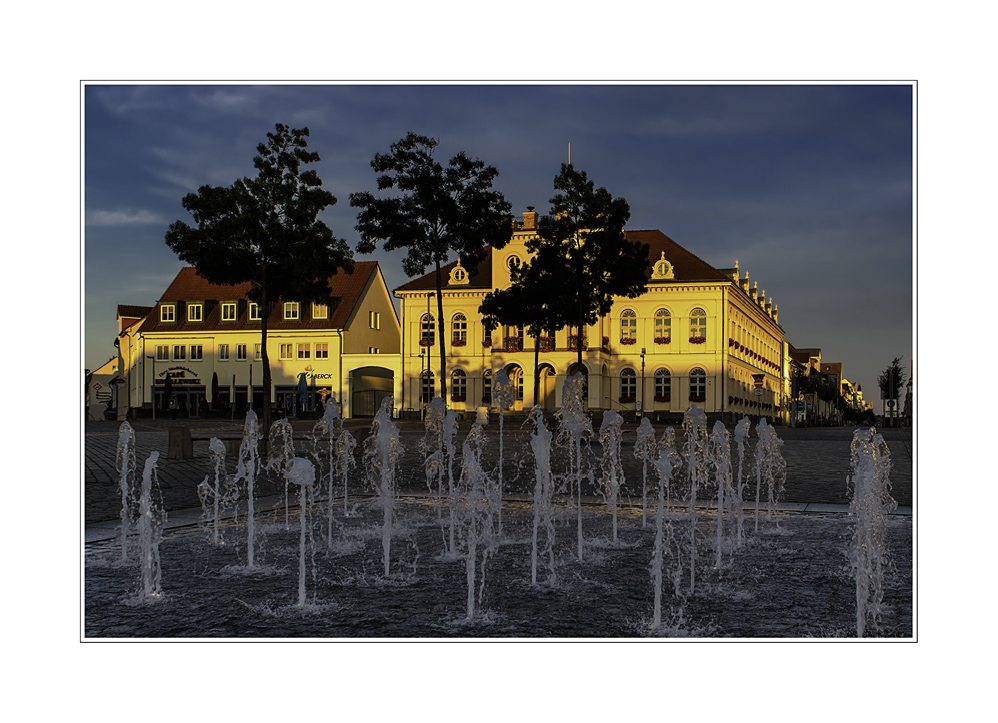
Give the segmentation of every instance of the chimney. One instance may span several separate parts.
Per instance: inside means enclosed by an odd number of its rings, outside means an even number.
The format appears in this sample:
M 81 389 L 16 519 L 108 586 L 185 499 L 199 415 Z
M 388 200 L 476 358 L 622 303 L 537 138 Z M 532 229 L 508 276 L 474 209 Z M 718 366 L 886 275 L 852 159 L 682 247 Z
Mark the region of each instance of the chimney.
M 528 206 L 526 211 L 523 215 L 523 230 L 531 230 L 536 229 L 536 223 L 538 214 L 534 211 L 534 206 Z

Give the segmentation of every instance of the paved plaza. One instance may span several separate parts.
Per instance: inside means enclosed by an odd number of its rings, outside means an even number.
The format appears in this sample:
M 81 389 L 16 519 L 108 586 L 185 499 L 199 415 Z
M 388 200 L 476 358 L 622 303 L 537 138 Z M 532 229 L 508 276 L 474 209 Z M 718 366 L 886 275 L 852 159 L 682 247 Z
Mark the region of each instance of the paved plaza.
M 788 509 L 845 510 L 849 502 L 846 479 L 850 471 L 850 445 L 855 427 L 791 428 L 777 427 L 778 436 L 784 441 L 782 452 L 787 464 L 787 480 L 782 501 Z M 195 441 L 193 460 L 167 459 L 170 426 L 184 426 L 201 433 L 241 433 L 242 423 L 226 420 L 140 420 L 130 423 L 136 434 L 136 461 L 139 475 L 151 451 L 160 452 L 157 472 L 163 507 L 168 513 L 200 508 L 197 486 L 212 469 L 207 441 Z M 86 422 L 84 440 L 83 503 L 86 526 L 118 521 L 121 507 L 115 459 L 120 422 Z M 534 480 L 528 430 L 519 428 L 517 423 L 504 426 L 504 490 L 513 497 L 532 494 Z M 882 429 L 891 453 L 891 480 L 899 514 L 911 514 L 913 449 L 910 429 Z M 401 422 L 400 427 L 404 452 L 397 476 L 400 492 L 416 494 L 427 491 L 418 444 L 424 434 L 421 422 Z M 624 426 L 622 456 L 627 480 L 622 495 L 623 502 L 641 505 L 642 463 L 632 455 L 636 429 L 633 424 Z M 370 420 L 347 420 L 346 427 L 359 442 L 355 453 L 359 465 L 351 472 L 349 495 L 369 495 L 363 478 L 362 445 L 370 426 Z M 307 456 L 313 448 L 307 438 L 317 421 L 313 420 L 294 420 L 297 453 Z M 261 496 L 283 494 L 276 481 L 265 474 L 257 486 Z M 495 421 L 488 426 L 493 466 L 498 462 L 499 426 Z M 471 424 L 465 421 L 456 438 L 458 449 Z M 235 455 L 229 454 L 225 463 L 229 472 L 235 470 Z M 602 449 L 597 442 L 591 446 L 597 462 Z M 667 425 L 656 425 L 656 436 L 660 439 Z M 756 440 L 754 426 L 747 446 L 753 446 Z M 733 444 L 733 464 L 737 472 L 737 450 Z M 655 478 L 649 469 L 649 489 Z

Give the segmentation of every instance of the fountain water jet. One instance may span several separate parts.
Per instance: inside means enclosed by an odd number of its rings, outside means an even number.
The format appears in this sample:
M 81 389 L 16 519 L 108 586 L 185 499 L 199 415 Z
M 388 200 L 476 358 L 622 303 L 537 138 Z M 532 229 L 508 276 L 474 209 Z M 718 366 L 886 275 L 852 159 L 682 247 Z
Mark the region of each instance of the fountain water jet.
M 244 425 L 243 437 L 240 447 L 234 480 L 234 484 L 238 486 L 239 482 L 244 481 L 246 485 L 247 509 L 247 567 L 254 568 L 255 530 L 255 494 L 254 489 L 256 476 L 260 469 L 259 454 L 259 426 L 257 416 L 251 409 L 247 413 Z
M 312 432 L 313 454 L 318 463 L 320 474 L 319 485 L 325 477 L 321 472 L 321 461 L 324 455 L 327 461 L 328 472 L 328 511 L 327 544 L 332 545 L 333 512 L 334 489 L 336 474 L 337 433 L 342 426 L 342 421 L 337 402 L 331 397 L 325 400 L 322 418 L 315 425 Z M 325 455 L 319 453 L 321 442 L 328 436 L 328 443 L 323 451 Z M 346 511 L 346 488 L 344 494 L 344 514 Z
M 647 417 L 643 417 L 637 430 L 634 448 L 634 456 L 642 460 L 642 527 L 646 527 L 647 489 L 647 471 L 648 463 L 656 456 L 656 447 L 655 432 L 650 421 Z
M 127 562 L 127 537 L 132 521 L 136 482 L 135 434 L 133 428 L 126 420 L 120 426 L 116 454 L 116 468 L 119 474 L 119 484 L 122 506 L 120 515 L 121 523 L 120 535 L 121 561 Z
M 767 518 L 772 520 L 775 507 L 783 490 L 786 473 L 786 464 L 780 451 L 783 443 L 778 437 L 774 428 L 767 424 L 766 419 L 762 418 L 757 426 L 758 440 L 756 446 L 756 492 L 755 531 L 758 531 L 760 499 L 760 489 L 764 481 L 767 488 Z
M 552 585 L 555 581 L 554 548 L 555 531 L 553 510 L 554 482 L 551 467 L 551 451 L 552 433 L 544 424 L 543 412 L 539 406 L 535 406 L 529 418 L 535 423 L 535 431 L 531 434 L 530 445 L 534 455 L 535 467 L 534 508 L 531 565 L 531 584 L 537 586 L 537 570 L 539 553 L 547 556 L 549 572 L 548 584 Z M 543 526 L 545 533 L 545 545 L 543 550 L 539 550 L 538 543 L 539 528 Z
M 724 513 L 726 506 L 730 507 L 733 513 L 741 505 L 735 501 L 735 491 L 733 487 L 731 457 L 729 435 L 722 421 L 716 421 L 710 437 L 709 457 L 713 467 L 717 490 L 716 554 L 715 567 L 720 571 L 722 550 Z
M 395 473 L 398 460 L 403 451 L 398 428 L 392 420 L 393 399 L 386 396 L 373 421 L 370 434 L 365 443 L 364 459 L 368 482 L 379 495 L 379 501 L 383 511 L 382 540 L 384 575 L 388 577 L 390 570 L 390 551 L 392 531 L 392 522 L 396 491 L 395 486 Z
M 145 463 L 139 503 L 139 514 L 138 525 L 141 579 L 144 597 L 156 597 L 161 595 L 161 572 L 159 548 L 162 537 L 162 529 L 166 516 L 152 498 L 152 490 L 154 485 L 158 487 L 156 476 L 159 452 L 153 450 Z
M 666 492 L 669 488 L 672 475 L 681 467 L 681 458 L 674 446 L 675 442 L 673 427 L 667 427 L 658 456 L 653 463 L 658 473 L 658 501 L 656 519 L 656 532 L 651 565 L 651 570 L 654 588 L 654 604 L 652 629 L 658 629 L 661 624 L 661 610 L 663 574 L 663 557 L 671 553 L 674 536 L 671 523 L 665 526 L 664 521 L 666 506 Z M 674 576 L 677 595 L 680 587 Z
M 281 475 L 284 480 L 285 528 L 289 530 L 289 480 L 287 474 L 287 467 L 295 456 L 293 440 L 293 430 L 289 421 L 285 418 L 276 421 L 272 424 L 269 437 L 269 450 L 270 454 L 266 468 Z
M 504 437 L 504 412 L 506 408 L 512 406 L 516 398 L 516 391 L 504 369 L 499 369 L 494 376 L 493 381 L 492 399 L 499 405 L 500 419 L 499 450 L 498 480 L 497 482 L 500 499 L 501 499 L 503 490 Z M 501 534 L 502 525 L 501 518 L 501 504 L 498 510 L 499 520 L 499 534 Z
M 696 531 L 697 518 L 696 507 L 697 493 L 699 484 L 706 481 L 707 473 L 707 450 L 706 415 L 703 409 L 692 404 L 684 415 L 683 426 L 687 447 L 686 457 L 689 483 L 688 492 L 690 527 L 689 537 L 690 557 L 690 594 L 694 593 L 697 554 Z
M 209 485 L 210 475 L 206 475 L 204 479 L 199 485 L 197 490 L 202 506 L 203 512 L 201 520 L 203 526 L 209 518 L 212 522 L 212 544 L 219 544 L 219 524 L 223 506 L 228 500 L 227 492 L 229 492 L 225 467 L 225 458 L 226 454 L 224 444 L 217 438 L 212 437 L 209 443 L 209 449 L 211 454 L 214 472 L 214 485 Z M 211 498 L 211 512 L 209 516 L 208 502 Z
M 583 451 L 582 441 L 592 436 L 594 432 L 591 423 L 584 411 L 586 384 L 584 375 L 580 372 L 565 380 L 562 392 L 562 407 L 556 414 L 559 421 L 558 442 L 569 447 L 569 477 L 574 483 L 577 496 L 577 553 L 579 562 L 583 561 L 582 487 L 582 479 L 587 476 L 583 471 Z
M 848 548 L 848 556 L 856 581 L 856 628 L 858 637 L 864 637 L 867 619 L 876 627 L 881 611 L 884 567 L 888 564 L 886 537 L 886 525 L 888 516 L 898 505 L 891 495 L 890 470 L 890 455 L 886 442 L 874 429 L 855 431 L 851 447 L 851 476 L 847 478 L 847 485 L 852 494 L 850 513 L 855 519 L 854 532 Z
M 315 482 L 315 469 L 311 461 L 303 458 L 295 457 L 288 462 L 287 469 L 287 479 L 293 484 L 297 485 L 299 489 L 300 521 L 299 558 L 298 608 L 304 608 L 306 595 L 305 581 L 306 573 L 306 562 L 305 558 L 307 522 L 309 505 L 309 494 L 312 490 Z
M 617 517 L 617 503 L 621 485 L 624 475 L 620 459 L 621 436 L 623 419 L 619 414 L 611 410 L 605 410 L 599 433 L 603 451 L 601 465 L 603 474 L 600 479 L 600 485 L 605 500 L 612 514 L 612 539 L 615 544 L 618 540 Z
M 743 543 L 744 511 L 743 501 L 747 478 L 743 476 L 743 466 L 745 446 L 745 441 L 748 436 L 751 424 L 747 417 L 743 417 L 735 426 L 734 435 L 738 452 L 738 473 L 735 491 L 737 522 L 737 546 L 741 547 Z

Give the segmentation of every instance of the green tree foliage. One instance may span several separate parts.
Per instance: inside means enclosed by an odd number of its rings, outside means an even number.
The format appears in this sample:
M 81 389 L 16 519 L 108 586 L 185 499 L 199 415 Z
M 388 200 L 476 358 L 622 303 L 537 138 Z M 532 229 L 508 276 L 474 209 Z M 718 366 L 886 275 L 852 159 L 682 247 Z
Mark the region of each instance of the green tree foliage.
M 433 158 L 433 152 L 439 141 L 410 132 L 405 138 L 393 144 L 388 154 L 376 154 L 370 166 L 379 175 L 377 181 L 378 191 L 396 190 L 395 194 L 378 197 L 368 192 L 350 194 L 351 206 L 361 208 L 356 229 L 362 237 L 356 249 L 361 253 L 372 253 L 380 240 L 385 250 L 409 249 L 402 268 L 409 277 L 423 274 L 431 264 L 436 270 L 437 323 L 440 360 L 440 394 L 446 400 L 446 336 L 443 332 L 442 267 L 454 256 L 461 258 L 470 275 L 474 273 L 487 245 L 502 249 L 513 235 L 509 215 L 511 207 L 502 194 L 491 189 L 499 171 L 477 159 L 469 159 L 464 152 L 456 154 L 445 167 Z
M 273 133 L 267 133 L 267 142 L 259 144 L 253 162 L 258 176 L 238 180 L 230 187 L 201 186 L 196 194 L 187 194 L 181 203 L 192 216 L 197 228 L 178 220 L 170 226 L 165 242 L 181 259 L 194 266 L 202 277 L 213 284 L 253 283 L 248 297 L 260 305 L 264 395 L 263 426 L 269 430 L 271 413 L 271 374 L 267 345 L 267 319 L 272 308 L 281 298 L 304 303 L 330 303 L 329 278 L 342 269 L 351 274 L 354 266 L 351 250 L 345 241 L 335 238 L 330 229 L 317 218 L 320 212 L 338 201 L 323 185 L 315 169 L 302 170 L 302 166 L 320 161 L 318 153 L 307 151 L 308 128 L 294 129 L 278 123 Z
M 597 189 L 584 171 L 578 171 L 570 164 L 562 164 L 561 172 L 554 180 L 554 188 L 558 193 L 550 199 L 551 213 L 539 220 L 537 237 L 527 242 L 527 248 L 541 258 L 549 273 L 561 281 L 549 288 L 549 293 L 559 295 L 558 308 L 567 306 L 573 309 L 572 322 L 582 336 L 586 325 L 594 324 L 611 310 L 614 297 L 636 298 L 646 290 L 649 246 L 628 241 L 623 229 L 629 218 L 629 206 L 624 198 L 613 198 L 605 188 Z M 578 365 L 582 367 L 582 343 L 578 345 Z

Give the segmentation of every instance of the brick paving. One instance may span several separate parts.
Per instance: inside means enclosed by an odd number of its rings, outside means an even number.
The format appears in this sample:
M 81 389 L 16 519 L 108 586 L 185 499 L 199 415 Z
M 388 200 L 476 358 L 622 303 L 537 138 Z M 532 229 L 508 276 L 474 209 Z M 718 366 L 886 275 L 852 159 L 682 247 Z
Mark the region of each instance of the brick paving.
M 778 427 L 776 432 L 784 442 L 782 452 L 787 464 L 787 481 L 783 502 L 849 504 L 845 479 L 850 469 L 850 445 L 855 427 L 791 429 Z M 169 425 L 187 426 L 198 432 L 240 432 L 243 424 L 226 420 L 202 420 L 164 421 L 141 420 L 130 423 L 135 431 L 138 475 L 151 451 L 160 451 L 157 474 L 164 509 L 170 511 L 200 507 L 196 486 L 209 474 L 211 463 L 207 441 L 195 442 L 193 460 L 167 460 Z M 115 461 L 119 422 L 87 422 L 84 431 L 84 508 L 86 524 L 115 521 L 120 515 L 120 495 Z M 504 487 L 512 494 L 531 494 L 533 484 L 532 459 L 527 447 L 528 433 L 513 424 L 505 426 Z M 891 451 L 893 496 L 901 507 L 912 506 L 913 449 L 910 429 L 881 429 Z M 399 467 L 398 481 L 401 491 L 417 492 L 426 490 L 418 444 L 424 433 L 421 422 L 401 422 L 400 427 L 405 452 Z M 624 498 L 640 504 L 642 463 L 633 457 L 634 425 L 625 426 L 622 454 L 627 482 Z M 371 420 L 347 420 L 346 426 L 360 443 L 364 439 Z M 351 476 L 350 495 L 363 494 L 362 463 Z M 261 496 L 280 492 L 276 481 L 263 477 L 257 488 Z M 297 435 L 310 433 L 316 420 L 295 420 L 292 425 Z M 489 424 L 488 434 L 494 441 L 491 452 L 494 464 L 498 457 L 498 423 Z M 299 454 L 308 454 L 312 445 L 301 440 L 295 444 Z M 458 446 L 471 425 L 463 422 L 457 440 Z M 234 455 L 228 455 L 227 466 L 230 472 L 235 468 Z M 597 460 L 601 449 L 596 443 L 591 447 Z M 656 425 L 658 438 L 666 425 Z M 737 453 L 733 446 L 734 466 L 737 471 Z M 749 445 L 755 443 L 754 428 Z M 649 471 L 649 484 L 655 478 Z M 360 444 L 356 453 L 360 463 Z

